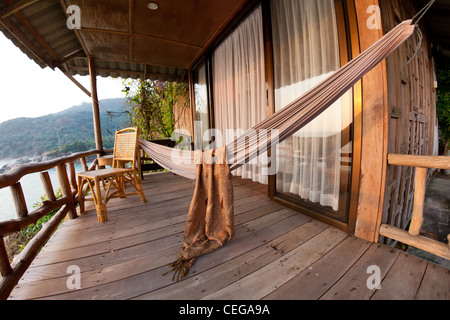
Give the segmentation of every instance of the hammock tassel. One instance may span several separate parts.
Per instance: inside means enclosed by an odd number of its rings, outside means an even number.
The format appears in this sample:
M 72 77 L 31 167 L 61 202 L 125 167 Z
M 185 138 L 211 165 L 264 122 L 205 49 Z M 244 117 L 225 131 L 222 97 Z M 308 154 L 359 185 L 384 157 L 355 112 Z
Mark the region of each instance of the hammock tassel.
M 170 264 L 168 266 L 172 268 L 172 269 L 162 275 L 164 276 L 171 272 L 175 272 L 174 273 L 172 277 L 172 281 L 177 281 L 177 282 L 181 280 L 186 276 L 189 271 L 190 268 L 194 262 L 196 258 L 186 259 L 182 256 L 179 257 L 179 258 Z

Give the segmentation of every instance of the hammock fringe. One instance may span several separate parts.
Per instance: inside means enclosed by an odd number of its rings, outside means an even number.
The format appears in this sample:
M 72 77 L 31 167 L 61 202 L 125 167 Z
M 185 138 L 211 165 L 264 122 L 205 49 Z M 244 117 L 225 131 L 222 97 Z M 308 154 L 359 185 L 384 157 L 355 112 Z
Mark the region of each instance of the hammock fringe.
M 162 275 L 164 276 L 171 272 L 173 272 L 172 281 L 176 280 L 178 282 L 182 280 L 188 273 L 196 258 L 187 259 L 180 255 L 180 257 L 176 260 L 168 265 L 168 266 L 172 268 L 172 269 Z

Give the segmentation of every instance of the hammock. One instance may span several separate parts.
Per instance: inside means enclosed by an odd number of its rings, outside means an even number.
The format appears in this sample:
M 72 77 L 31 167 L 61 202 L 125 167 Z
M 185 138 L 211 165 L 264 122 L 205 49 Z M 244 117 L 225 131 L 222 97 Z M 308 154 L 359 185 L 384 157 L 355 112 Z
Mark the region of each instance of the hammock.
M 403 22 L 380 39 L 373 45 L 322 82 L 282 109 L 258 124 L 231 143 L 222 148 L 206 151 L 190 151 L 173 149 L 155 144 L 144 140 L 139 141 L 141 148 L 156 162 L 170 171 L 190 179 L 196 179 L 196 185 L 188 216 L 184 237 L 183 248 L 179 258 L 170 265 L 178 280 L 184 277 L 197 257 L 223 246 L 232 236 L 234 232 L 233 217 L 233 193 L 231 177 L 231 172 L 283 141 L 305 126 L 336 101 L 367 73 L 397 48 L 414 33 L 415 26 L 412 19 Z M 218 163 L 213 162 L 220 159 Z
M 243 135 L 227 145 L 227 162 L 230 166 L 231 172 L 283 141 L 305 126 L 331 105 L 352 87 L 369 71 L 373 68 L 411 36 L 415 27 L 410 19 L 403 22 L 380 39 L 373 45 L 322 82 L 285 107 L 247 131 Z M 142 149 L 157 163 L 168 170 L 181 176 L 191 179 L 196 179 L 195 151 L 179 150 L 163 146 L 141 139 L 139 143 Z

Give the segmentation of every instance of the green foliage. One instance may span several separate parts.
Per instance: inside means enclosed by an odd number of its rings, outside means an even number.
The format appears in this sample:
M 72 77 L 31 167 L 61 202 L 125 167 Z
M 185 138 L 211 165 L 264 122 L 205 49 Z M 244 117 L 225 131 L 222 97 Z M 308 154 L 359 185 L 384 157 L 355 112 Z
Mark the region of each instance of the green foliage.
M 446 63 L 446 64 L 439 66 L 437 74 L 438 80 L 438 88 L 437 92 L 438 96 L 437 112 L 438 118 L 441 144 L 448 147 L 450 140 L 450 63 Z
M 130 110 L 130 116 L 132 120 L 132 125 L 139 128 L 141 137 L 148 140 L 157 139 L 162 139 L 170 137 L 174 131 L 174 127 L 177 121 L 174 109 L 177 103 L 180 103 L 180 110 L 188 107 L 188 96 L 189 92 L 187 83 L 153 81 L 147 80 L 126 80 L 124 83 L 126 95 Z

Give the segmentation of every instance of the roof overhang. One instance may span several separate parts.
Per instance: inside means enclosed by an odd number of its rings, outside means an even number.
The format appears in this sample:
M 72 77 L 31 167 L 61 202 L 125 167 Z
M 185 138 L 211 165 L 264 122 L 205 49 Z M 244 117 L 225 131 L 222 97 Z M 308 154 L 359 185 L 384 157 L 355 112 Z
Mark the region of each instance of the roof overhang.
M 157 0 L 158 10 L 150 10 L 148 5 L 151 0 L 0 0 L 0 31 L 41 67 L 59 68 L 67 75 L 89 75 L 88 57 L 95 57 L 97 74 L 106 77 L 116 77 L 182 81 L 187 79 L 187 70 L 192 67 L 236 16 L 249 4 L 250 0 L 223 0 L 219 1 L 203 0 Z M 75 11 L 67 10 L 72 4 L 79 8 L 79 28 L 69 28 L 66 21 L 78 22 L 73 20 Z
M 187 70 L 195 64 L 230 25 L 237 18 L 257 2 L 254 0 L 109 0 L 0 0 L 0 30 L 31 59 L 42 67 L 59 68 L 68 76 L 89 74 L 88 57 L 96 57 L 96 74 L 106 77 L 136 78 L 158 80 L 187 80 Z M 450 0 L 437 0 L 424 18 L 435 52 L 446 59 L 450 59 Z M 67 8 L 73 5 L 80 9 L 80 29 L 67 28 L 67 20 L 73 17 L 73 11 L 67 12 Z M 148 4 L 154 1 L 159 5 L 157 10 L 149 9 Z M 419 8 L 427 4 L 429 0 L 416 0 Z

